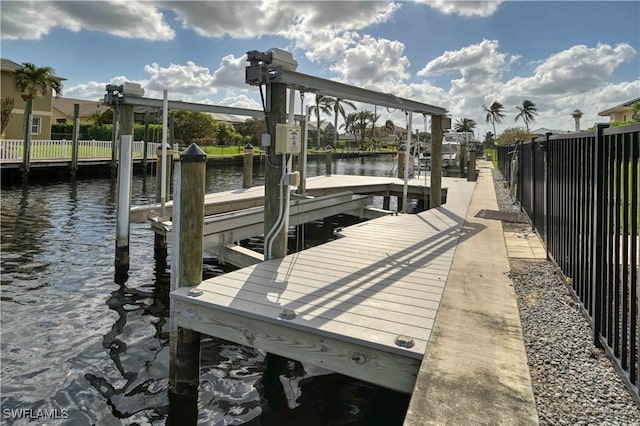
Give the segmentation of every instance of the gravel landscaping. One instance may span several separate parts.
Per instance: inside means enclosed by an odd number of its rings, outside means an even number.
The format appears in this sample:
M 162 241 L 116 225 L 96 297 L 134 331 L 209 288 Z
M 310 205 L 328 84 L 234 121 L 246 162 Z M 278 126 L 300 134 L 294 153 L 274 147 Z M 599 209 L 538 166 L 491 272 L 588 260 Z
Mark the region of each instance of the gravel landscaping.
M 536 402 L 541 425 L 640 425 L 640 410 L 604 352 L 593 345 L 590 327 L 557 273 L 557 268 L 550 262 L 511 259 L 511 270 L 510 275 L 517 296 L 524 339 Z M 493 176 L 499 208 L 503 211 L 520 211 L 519 205 L 513 203 L 506 188 L 500 171 L 493 169 Z

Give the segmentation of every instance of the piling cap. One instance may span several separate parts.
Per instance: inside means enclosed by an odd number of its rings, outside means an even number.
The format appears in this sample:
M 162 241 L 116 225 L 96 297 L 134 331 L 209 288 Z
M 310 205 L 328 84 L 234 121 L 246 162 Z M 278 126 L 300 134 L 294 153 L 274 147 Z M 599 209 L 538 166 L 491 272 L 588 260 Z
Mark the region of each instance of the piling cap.
M 207 154 L 196 144 L 192 143 L 186 150 L 181 153 L 180 160 L 182 162 L 206 162 L 207 158 Z
M 251 143 L 247 143 L 244 147 L 245 150 L 253 150 L 253 145 Z

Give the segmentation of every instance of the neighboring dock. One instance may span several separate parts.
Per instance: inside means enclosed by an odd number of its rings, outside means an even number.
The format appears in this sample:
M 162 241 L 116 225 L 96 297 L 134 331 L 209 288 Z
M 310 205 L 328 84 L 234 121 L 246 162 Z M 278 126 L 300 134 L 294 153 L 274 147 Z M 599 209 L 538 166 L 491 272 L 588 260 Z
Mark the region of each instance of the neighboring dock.
M 402 197 L 404 180 L 393 177 L 380 177 L 340 175 L 310 177 L 306 181 L 306 189 L 305 194 L 311 196 L 319 196 L 339 193 L 349 191 L 358 194 L 388 197 L 391 196 Z M 205 216 L 262 206 L 264 205 L 264 186 L 257 186 L 249 188 L 205 194 Z M 423 200 L 426 204 L 430 197 L 430 189 L 423 177 L 410 179 L 408 183 L 407 198 L 412 199 Z M 160 215 L 160 203 L 132 207 L 130 211 L 130 221 L 141 223 Z M 442 200 L 446 200 L 447 188 L 456 182 L 465 180 L 460 178 L 443 178 Z M 165 207 L 165 213 L 167 217 L 171 216 L 173 203 L 169 200 Z

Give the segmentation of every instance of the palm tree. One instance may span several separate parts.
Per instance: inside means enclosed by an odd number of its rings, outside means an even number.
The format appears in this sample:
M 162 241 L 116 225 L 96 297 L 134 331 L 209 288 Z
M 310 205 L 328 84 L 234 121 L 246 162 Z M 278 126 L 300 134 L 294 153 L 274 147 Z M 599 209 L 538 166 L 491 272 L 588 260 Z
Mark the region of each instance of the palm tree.
M 316 145 L 318 149 L 320 146 L 320 136 L 321 114 L 330 114 L 332 106 L 335 102 L 333 98 L 317 94 L 316 99 L 315 105 L 311 106 L 310 111 L 313 114 L 315 114 L 317 123 L 316 130 Z
M 495 125 L 496 123 L 501 124 L 501 119 L 505 116 L 504 111 L 504 106 L 499 102 L 495 101 L 489 108 L 483 105 L 483 108 L 487 114 L 486 115 L 486 121 L 493 124 L 493 134 L 496 135 Z
M 338 115 L 342 116 L 343 120 L 347 119 L 346 118 L 346 113 L 343 105 L 347 106 L 356 111 L 356 106 L 352 102 L 343 100 L 336 98 L 333 103 L 332 107 L 334 111 L 334 127 L 335 131 L 334 144 L 334 148 L 337 147 L 338 135 Z
M 12 112 L 14 108 L 15 102 L 14 97 L 2 97 L 0 103 L 1 104 L 0 109 L 1 120 L 0 129 L 0 134 L 3 135 L 6 128 L 12 116 Z
M 371 123 L 375 117 L 374 113 L 368 110 L 363 110 L 355 113 L 354 128 L 356 134 L 359 134 L 360 138 L 360 149 L 364 150 L 365 141 L 365 137 L 368 127 L 369 123 Z
M 520 112 L 516 116 L 514 121 L 516 121 L 520 118 L 524 121 L 527 133 L 529 132 L 529 123 L 535 120 L 534 116 L 537 115 L 537 109 L 534 103 L 529 100 L 524 100 L 522 106 L 523 107 L 517 106 L 516 107 Z
M 463 119 L 458 119 L 455 124 L 453 129 L 457 132 L 473 132 L 477 124 L 474 119 L 465 118 L 461 118 Z
M 25 132 L 23 160 L 23 165 L 25 173 L 29 171 L 29 163 L 32 127 L 32 118 L 33 102 L 34 98 L 42 97 L 51 90 L 55 91 L 57 96 L 62 96 L 62 82 L 60 78 L 55 76 L 55 70 L 51 67 L 38 67 L 32 63 L 28 62 L 24 62 L 21 67 L 15 71 L 15 87 L 21 94 L 22 99 L 26 101 L 24 116 L 24 128 Z

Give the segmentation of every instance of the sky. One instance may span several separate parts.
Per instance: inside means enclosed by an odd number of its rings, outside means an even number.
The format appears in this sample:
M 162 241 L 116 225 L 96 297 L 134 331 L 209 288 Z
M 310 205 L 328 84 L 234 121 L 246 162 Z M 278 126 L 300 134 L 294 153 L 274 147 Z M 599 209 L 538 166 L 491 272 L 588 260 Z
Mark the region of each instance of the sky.
M 534 102 L 539 112 L 530 129 L 574 130 L 573 110 L 582 110 L 582 129 L 609 120 L 597 113 L 640 96 L 640 1 L 457 1 L 435 0 L 395 1 L 57 1 L 4 1 L 0 2 L 0 51 L 3 58 L 53 67 L 57 76 L 65 77 L 63 97 L 96 100 L 105 95 L 105 85 L 131 81 L 141 84 L 147 97 L 161 98 L 165 88 L 171 99 L 256 109 L 262 109 L 258 88 L 245 84 L 246 51 L 266 51 L 273 47 L 290 51 L 299 64 L 296 71 L 446 108 L 453 121 L 466 117 L 476 121 L 478 138 L 492 130 L 482 106 L 498 101 L 504 105 L 506 116 L 495 128 L 498 134 L 507 127 L 525 126 L 515 118 L 524 99 Z M 406 127 L 406 117 L 403 112 L 377 107 L 381 122 L 391 118 L 397 126 Z M 423 117 L 413 117 L 413 128 L 424 129 Z M 313 95 L 308 94 L 304 102 L 313 103 Z M 374 110 L 370 104 L 358 107 Z

